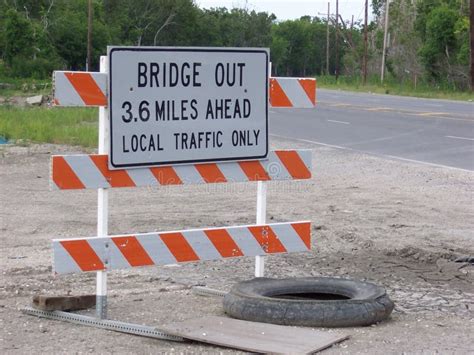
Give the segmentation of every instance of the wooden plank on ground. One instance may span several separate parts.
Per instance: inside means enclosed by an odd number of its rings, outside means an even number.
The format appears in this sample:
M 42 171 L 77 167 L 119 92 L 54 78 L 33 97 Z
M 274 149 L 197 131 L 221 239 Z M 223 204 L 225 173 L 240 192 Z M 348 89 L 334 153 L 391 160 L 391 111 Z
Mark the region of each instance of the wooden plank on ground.
M 172 323 L 160 326 L 160 330 L 164 331 L 170 334 L 193 340 L 221 346 L 262 353 L 291 354 L 307 354 L 317 352 L 349 338 L 349 336 L 335 331 L 323 331 L 306 328 L 260 323 L 214 316 L 209 316 L 201 318 Z
M 72 311 L 86 309 L 94 307 L 96 304 L 96 295 L 62 296 L 36 295 L 34 295 L 33 300 L 33 306 L 38 309 L 45 311 Z

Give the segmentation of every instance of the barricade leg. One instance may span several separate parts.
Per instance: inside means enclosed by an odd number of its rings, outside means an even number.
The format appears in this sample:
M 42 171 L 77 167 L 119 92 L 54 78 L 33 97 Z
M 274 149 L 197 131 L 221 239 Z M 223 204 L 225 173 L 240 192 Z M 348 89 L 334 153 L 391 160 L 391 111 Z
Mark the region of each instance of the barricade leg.
M 97 318 L 102 319 L 107 319 L 107 271 L 97 271 L 96 288 L 96 314 Z M 97 233 L 99 237 L 102 236 L 102 237 L 107 236 L 108 232 L 108 190 L 104 189 L 98 189 L 98 214 Z
M 257 195 L 256 218 L 256 224 L 266 224 L 266 195 L 267 189 L 266 182 L 262 181 L 257 181 Z M 264 260 L 265 262 L 264 256 L 255 256 L 255 277 L 264 277 Z M 272 69 L 272 62 L 269 62 L 268 71 L 267 76 L 270 81 Z
M 97 271 L 96 292 L 96 317 L 102 319 L 107 319 L 107 275 L 106 271 Z M 97 228 L 97 233 L 98 237 L 103 237 L 108 235 L 108 189 L 99 188 L 98 193 Z M 98 154 L 108 154 L 108 126 L 107 122 L 108 110 L 106 107 L 99 107 L 99 131 Z M 105 73 L 107 72 L 107 56 L 101 56 L 100 61 L 100 72 Z
M 267 186 L 265 181 L 257 181 L 257 200 L 256 223 L 257 225 L 266 223 L 266 198 Z M 264 256 L 256 256 L 255 261 L 255 277 L 264 277 Z

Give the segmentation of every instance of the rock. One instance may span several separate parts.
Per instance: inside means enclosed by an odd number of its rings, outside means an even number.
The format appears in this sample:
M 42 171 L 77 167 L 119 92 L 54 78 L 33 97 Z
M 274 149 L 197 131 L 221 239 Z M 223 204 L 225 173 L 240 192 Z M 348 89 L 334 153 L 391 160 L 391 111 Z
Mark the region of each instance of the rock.
M 313 228 L 313 230 L 327 230 L 328 228 L 324 225 L 314 225 Z
M 13 96 L 8 99 L 7 100 L 5 103 L 8 104 L 22 107 L 26 105 L 26 99 L 25 97 L 17 96 Z
M 39 95 L 35 96 L 29 97 L 26 99 L 27 104 L 32 105 L 41 105 L 43 101 L 43 95 Z

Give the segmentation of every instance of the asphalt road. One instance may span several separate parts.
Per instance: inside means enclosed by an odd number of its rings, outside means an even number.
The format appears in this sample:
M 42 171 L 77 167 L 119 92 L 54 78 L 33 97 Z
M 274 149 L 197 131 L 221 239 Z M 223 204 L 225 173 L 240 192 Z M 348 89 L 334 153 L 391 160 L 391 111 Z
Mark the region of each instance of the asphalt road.
M 280 109 L 270 108 L 269 121 L 270 135 L 284 137 L 321 145 L 327 145 L 342 149 L 353 150 L 383 156 L 392 159 L 398 159 L 474 171 L 474 103 L 432 99 L 424 99 L 386 95 L 355 93 L 318 89 L 317 94 L 317 106 L 313 109 Z

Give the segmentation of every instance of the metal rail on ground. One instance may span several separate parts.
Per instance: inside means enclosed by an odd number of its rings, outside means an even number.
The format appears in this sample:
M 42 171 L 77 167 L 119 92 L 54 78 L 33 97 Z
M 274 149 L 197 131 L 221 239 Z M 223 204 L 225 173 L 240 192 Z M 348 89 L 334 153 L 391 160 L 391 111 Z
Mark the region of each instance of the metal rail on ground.
M 25 314 L 32 315 L 37 317 L 61 321 L 88 326 L 124 333 L 158 339 L 182 342 L 186 339 L 180 337 L 168 334 L 156 328 L 147 326 L 107 319 L 101 319 L 94 317 L 61 311 L 44 311 L 29 307 L 25 307 L 20 310 Z

